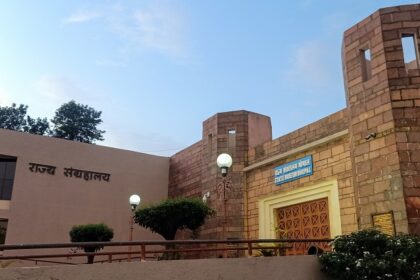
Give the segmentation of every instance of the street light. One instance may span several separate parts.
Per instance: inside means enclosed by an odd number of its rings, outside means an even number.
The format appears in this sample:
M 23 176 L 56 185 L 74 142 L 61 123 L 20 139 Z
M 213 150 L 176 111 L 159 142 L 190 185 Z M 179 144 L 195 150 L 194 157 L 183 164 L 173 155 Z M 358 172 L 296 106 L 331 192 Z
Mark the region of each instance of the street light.
M 230 190 L 231 188 L 232 183 L 231 179 L 227 176 L 228 174 L 229 169 L 232 165 L 232 158 L 229 154 L 225 153 L 221 153 L 217 158 L 217 165 L 219 168 L 221 172 L 223 178 L 222 182 L 218 185 L 218 192 L 222 194 L 224 208 L 223 211 L 224 214 L 223 219 L 224 219 L 223 224 L 222 238 L 225 239 L 226 237 L 227 209 L 227 197 L 226 192 Z
M 134 194 L 129 197 L 129 203 L 131 207 L 131 210 L 134 212 L 137 206 L 140 204 L 141 200 L 140 196 L 136 194 Z
M 221 171 L 222 176 L 225 177 L 226 177 L 228 173 L 228 169 L 231 167 L 232 163 L 232 158 L 229 154 L 225 153 L 221 153 L 217 158 L 217 164 Z
M 134 218 L 134 214 L 137 207 L 140 204 L 141 200 L 140 196 L 136 194 L 134 194 L 129 197 L 129 202 L 131 209 L 132 213 L 130 219 L 130 232 L 129 241 L 132 241 L 133 239 Z M 129 249 L 128 261 L 131 261 L 131 246 L 130 244 Z

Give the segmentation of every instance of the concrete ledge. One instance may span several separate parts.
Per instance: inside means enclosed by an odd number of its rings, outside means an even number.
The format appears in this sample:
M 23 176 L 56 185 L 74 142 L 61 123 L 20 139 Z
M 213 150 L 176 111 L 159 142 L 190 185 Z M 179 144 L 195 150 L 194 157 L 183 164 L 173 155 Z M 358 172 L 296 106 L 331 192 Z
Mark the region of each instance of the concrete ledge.
M 25 279 L 32 280 L 71 280 L 75 279 L 82 280 L 112 280 L 116 279 L 127 280 L 135 280 L 139 279 L 156 280 L 166 279 L 177 280 L 215 280 L 226 279 L 233 280 L 237 279 L 246 280 L 264 279 L 301 280 L 321 280 L 328 279 L 320 270 L 317 257 L 312 256 L 290 256 L 286 257 L 247 258 L 235 259 L 215 259 L 143 262 L 102 264 L 69 266 L 59 266 L 28 268 L 12 268 L 0 269 L 0 279 L 17 280 Z

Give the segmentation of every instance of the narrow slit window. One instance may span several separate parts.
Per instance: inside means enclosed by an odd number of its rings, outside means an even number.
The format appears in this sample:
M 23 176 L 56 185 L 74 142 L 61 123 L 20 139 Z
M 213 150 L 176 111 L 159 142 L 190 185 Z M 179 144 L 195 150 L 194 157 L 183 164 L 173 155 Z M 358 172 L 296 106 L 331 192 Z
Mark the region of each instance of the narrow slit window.
M 232 128 L 234 129 L 229 129 L 227 130 L 228 134 L 228 146 L 230 153 L 234 153 L 233 152 L 236 146 L 236 129 Z
M 208 157 L 211 158 L 213 150 L 213 138 L 212 134 L 209 134 L 208 137 Z
M 371 66 L 371 53 L 370 49 L 365 49 L 360 51 L 362 70 L 362 75 L 363 81 L 366 81 L 370 79 L 372 75 Z
M 402 36 L 402 42 L 403 54 L 405 66 L 407 70 L 412 69 L 418 69 L 418 62 L 417 51 L 416 42 L 415 38 L 413 34 L 407 34 Z

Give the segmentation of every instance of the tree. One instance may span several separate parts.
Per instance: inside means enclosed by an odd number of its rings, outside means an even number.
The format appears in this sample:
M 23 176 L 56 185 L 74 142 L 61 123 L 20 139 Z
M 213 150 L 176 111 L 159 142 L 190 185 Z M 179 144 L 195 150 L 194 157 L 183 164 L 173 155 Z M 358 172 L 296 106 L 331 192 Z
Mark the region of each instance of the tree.
M 69 233 L 71 242 L 99 242 L 110 241 L 113 237 L 113 230 L 106 225 L 102 223 L 98 224 L 91 224 L 79 225 L 73 226 Z M 85 246 L 81 247 L 84 251 L 88 253 L 92 253 L 97 251 L 103 248 L 103 246 Z M 94 255 L 88 255 L 87 258 L 87 263 L 92 264 L 94 259 Z
M 28 106 L 21 104 L 18 107 L 14 102 L 11 107 L 0 107 L 0 128 L 31 133 L 31 134 L 44 135 L 49 133 L 49 121 L 45 118 L 41 119 L 41 118 L 34 119 L 27 115 Z
M 85 105 L 79 104 L 73 101 L 64 104 L 56 110 L 55 117 L 50 121 L 55 125 L 50 131 L 50 124 L 47 118 L 33 118 L 27 114 L 28 106 L 21 104 L 18 106 L 14 103 L 10 106 L 0 107 L 0 128 L 25 132 L 32 134 L 43 135 L 51 135 L 55 137 L 87 143 L 92 143 L 97 140 L 103 140 L 103 134 L 105 131 L 97 129 L 97 126 L 102 123 L 101 116 L 101 112 Z
M 0 107 L 0 128 L 1 128 L 18 131 L 23 131 L 23 128 L 26 124 L 25 115 L 26 117 L 28 106 L 21 104 L 18 107 L 14 102 L 11 107 L 6 106 L 4 107 Z
M 23 128 L 23 131 L 32 134 L 41 135 L 45 135 L 50 133 L 49 127 L 49 123 L 47 119 L 48 118 L 42 118 L 44 119 L 38 118 L 34 119 L 29 116 L 27 116 L 26 121 L 26 123 Z
M 153 232 L 160 234 L 165 240 L 174 240 L 176 233 L 179 229 L 189 229 L 196 235 L 198 230 L 204 223 L 207 217 L 215 214 L 215 211 L 209 207 L 198 198 L 176 198 L 174 199 L 168 199 L 158 204 L 143 208 L 138 209 L 135 213 L 134 218 L 135 222 L 141 226 L 147 228 Z M 174 254 L 168 254 L 163 258 L 174 259 Z M 168 244 L 167 249 L 171 249 L 175 247 Z
M 92 143 L 97 140 L 104 141 L 103 134 L 105 131 L 97 129 L 97 127 L 102 121 L 100 117 L 102 112 L 94 109 L 86 105 L 79 104 L 73 100 L 64 104 L 59 108 L 57 109 L 54 117 L 51 121 L 54 125 L 52 130 L 52 134 L 54 137 L 87 143 Z

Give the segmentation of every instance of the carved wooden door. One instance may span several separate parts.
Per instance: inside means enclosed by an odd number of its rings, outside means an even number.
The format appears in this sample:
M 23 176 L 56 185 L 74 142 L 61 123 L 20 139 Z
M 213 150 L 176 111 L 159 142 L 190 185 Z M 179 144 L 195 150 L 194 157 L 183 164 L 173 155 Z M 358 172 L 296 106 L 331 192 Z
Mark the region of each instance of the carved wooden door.
M 316 200 L 302 203 L 277 209 L 277 214 L 278 234 L 279 238 L 296 239 L 316 239 L 331 238 L 330 233 L 328 198 Z M 324 250 L 329 250 L 330 248 L 326 242 L 318 242 L 314 243 L 293 243 L 292 247 L 286 250 L 286 255 L 296 255 L 307 254 L 308 248 L 311 246 L 316 246 Z

